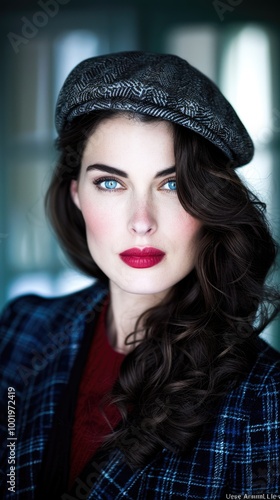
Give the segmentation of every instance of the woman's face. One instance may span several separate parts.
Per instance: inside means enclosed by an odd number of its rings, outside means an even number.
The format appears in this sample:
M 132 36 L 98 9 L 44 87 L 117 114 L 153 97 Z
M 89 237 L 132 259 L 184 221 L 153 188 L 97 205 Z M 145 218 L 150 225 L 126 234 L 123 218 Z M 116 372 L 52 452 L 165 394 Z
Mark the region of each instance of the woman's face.
M 174 145 L 171 125 L 164 121 L 148 123 L 122 116 L 104 120 L 89 137 L 82 159 L 80 178 L 71 182 L 71 194 L 74 202 L 81 211 L 85 222 L 88 246 L 93 259 L 109 279 L 112 286 L 132 294 L 154 294 L 166 292 L 189 273 L 193 267 L 201 223 L 186 212 L 180 204 L 176 191 Z

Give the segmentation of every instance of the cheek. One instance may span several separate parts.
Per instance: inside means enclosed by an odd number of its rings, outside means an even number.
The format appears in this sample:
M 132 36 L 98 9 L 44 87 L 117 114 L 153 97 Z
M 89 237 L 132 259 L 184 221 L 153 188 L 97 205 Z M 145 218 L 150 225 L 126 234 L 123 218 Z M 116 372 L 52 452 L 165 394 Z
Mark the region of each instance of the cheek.
M 202 227 L 202 223 L 188 214 L 184 211 L 181 216 L 174 219 L 172 226 L 173 230 L 176 234 L 176 239 L 180 242 L 183 247 L 187 247 L 191 245 L 198 243 L 199 237 L 200 232 Z
M 114 224 L 112 220 L 112 212 L 104 210 L 97 206 L 95 207 L 89 206 L 86 204 L 81 207 L 81 208 L 86 227 L 86 231 L 88 236 L 93 236 L 98 239 L 103 237 L 103 238 L 112 233 L 112 227 L 114 227 Z
M 88 239 L 97 244 L 105 240 L 109 240 L 113 238 L 120 225 L 120 221 L 121 219 L 119 211 L 117 211 L 111 203 L 93 202 L 92 199 L 89 201 L 84 199 L 81 204 L 81 211 L 85 222 L 87 235 Z

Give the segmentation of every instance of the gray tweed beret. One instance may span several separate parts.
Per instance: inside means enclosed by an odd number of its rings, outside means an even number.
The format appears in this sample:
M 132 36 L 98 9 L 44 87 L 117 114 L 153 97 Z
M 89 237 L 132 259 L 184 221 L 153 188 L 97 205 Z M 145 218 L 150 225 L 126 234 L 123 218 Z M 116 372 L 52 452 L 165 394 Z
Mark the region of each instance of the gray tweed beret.
M 204 137 L 225 153 L 235 168 L 248 163 L 253 157 L 254 148 L 251 138 L 233 108 L 215 84 L 207 77 L 183 59 L 174 55 L 153 53 L 138 51 L 130 51 L 98 56 L 84 60 L 74 68 L 66 79 L 58 97 L 55 119 L 58 133 L 67 127 L 75 117 L 97 110 L 116 110 L 136 112 L 150 115 L 164 119 L 188 128 Z

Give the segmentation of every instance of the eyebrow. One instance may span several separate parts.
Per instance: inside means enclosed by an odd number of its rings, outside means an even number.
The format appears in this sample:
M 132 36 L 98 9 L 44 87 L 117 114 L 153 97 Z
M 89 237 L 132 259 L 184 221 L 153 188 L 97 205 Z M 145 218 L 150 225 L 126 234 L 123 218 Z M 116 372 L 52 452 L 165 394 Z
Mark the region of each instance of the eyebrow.
M 92 164 L 94 165 L 89 165 L 86 169 L 86 171 L 96 170 L 100 170 L 108 173 L 117 175 L 126 178 L 128 178 L 128 174 L 125 172 L 117 168 L 102 164 Z M 156 173 L 155 178 L 158 178 L 175 173 L 176 169 L 175 170 L 175 166 L 173 166 Z

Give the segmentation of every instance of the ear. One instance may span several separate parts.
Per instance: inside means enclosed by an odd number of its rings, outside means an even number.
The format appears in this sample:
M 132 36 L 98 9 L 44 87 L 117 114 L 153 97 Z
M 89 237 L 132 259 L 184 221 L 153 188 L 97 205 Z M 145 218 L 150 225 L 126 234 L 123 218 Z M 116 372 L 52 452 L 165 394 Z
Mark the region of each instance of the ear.
M 72 180 L 70 186 L 70 191 L 71 197 L 74 203 L 77 207 L 77 208 L 81 209 L 80 207 L 80 203 L 78 189 L 78 181 L 76 180 Z

